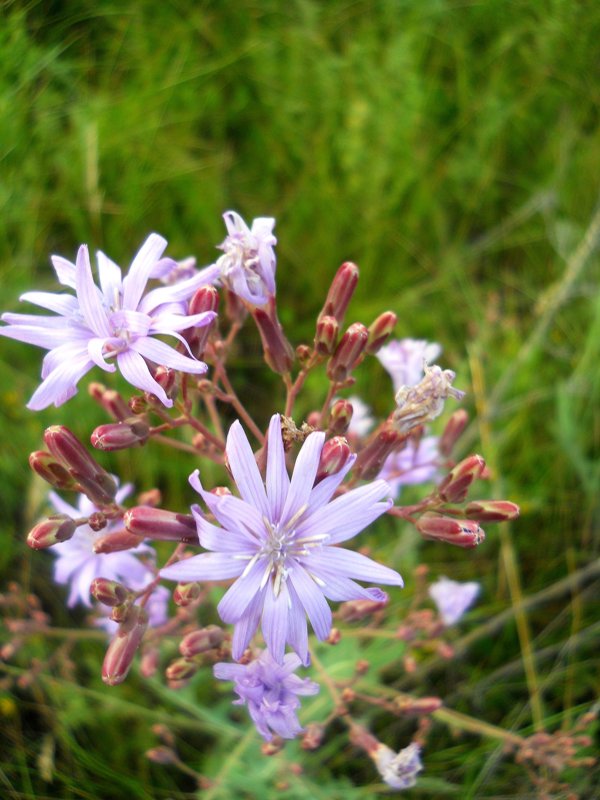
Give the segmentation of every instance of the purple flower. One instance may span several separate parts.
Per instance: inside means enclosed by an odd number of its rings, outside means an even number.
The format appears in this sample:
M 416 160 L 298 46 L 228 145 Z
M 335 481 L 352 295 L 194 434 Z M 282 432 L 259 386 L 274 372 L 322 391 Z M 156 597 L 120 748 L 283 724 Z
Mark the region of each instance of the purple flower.
M 95 578 L 100 577 L 123 582 L 133 590 L 140 590 L 154 578 L 154 574 L 135 556 L 139 555 L 153 557 L 154 551 L 150 546 L 141 545 L 132 550 L 97 555 L 93 550 L 94 542 L 102 536 L 122 528 L 122 522 L 110 522 L 101 532 L 95 532 L 87 525 L 82 525 L 77 528 L 72 538 L 54 547 L 52 551 L 57 557 L 54 568 L 54 578 L 57 583 L 70 585 L 70 589 L 67 603 L 70 608 L 80 602 L 89 607 L 93 606 L 90 596 L 90 584 Z M 48 497 L 56 510 L 73 518 L 89 517 L 92 513 L 98 510 L 87 497 L 81 494 L 77 507 L 73 507 L 54 492 L 50 492 Z M 131 491 L 131 485 L 126 485 L 117 492 L 116 501 L 120 503 Z
M 219 248 L 225 252 L 216 262 L 222 282 L 233 292 L 251 305 L 263 305 L 276 293 L 275 280 L 276 259 L 273 248 L 277 241 L 272 232 L 275 224 L 274 218 L 255 218 L 250 229 L 239 214 L 233 211 L 228 211 L 223 216 L 229 234 Z
M 198 555 L 163 569 L 161 575 L 179 581 L 218 581 L 237 578 L 219 603 L 218 611 L 224 622 L 235 625 L 232 646 L 233 659 L 240 658 L 262 619 L 262 631 L 266 644 L 277 663 L 282 664 L 286 642 L 297 652 L 304 664 L 309 663 L 306 614 L 319 640 L 327 639 L 333 619 L 326 598 L 337 601 L 379 598 L 380 590 L 361 588 L 354 579 L 402 585 L 400 574 L 360 554 L 336 546 L 357 534 L 390 507 L 388 484 L 379 480 L 331 499 L 356 458 L 350 457 L 342 469 L 314 485 L 325 436 L 323 432 L 310 433 L 299 452 L 291 480 L 286 469 L 280 419 L 277 413 L 270 419 L 266 473 L 266 491 L 251 448 L 239 422 L 233 423 L 228 434 L 226 452 L 229 466 L 241 496 L 216 496 L 202 488 L 197 471 L 190 477 L 191 484 L 200 494 L 221 527 L 210 524 L 196 507 L 192 507 L 201 545 L 211 552 Z
M 473 604 L 480 591 L 480 584 L 476 582 L 468 582 L 462 583 L 443 577 L 429 587 L 429 594 L 437 607 L 443 622 L 447 626 L 455 624 L 463 615 L 468 608 Z
M 414 742 L 396 753 L 381 742 L 372 757 L 384 781 L 391 787 L 399 790 L 409 788 L 416 784 L 416 776 L 423 768 L 420 756 L 420 746 Z
M 240 705 L 246 704 L 258 731 L 269 742 L 272 738 L 272 732 L 286 739 L 291 739 L 303 731 L 297 717 L 297 711 L 301 705 L 297 695 L 313 695 L 319 692 L 319 685 L 308 679 L 302 679 L 293 673 L 301 663 L 297 655 L 287 653 L 281 666 L 274 660 L 268 651 L 262 651 L 257 659 L 246 665 L 222 663 L 215 664 L 213 671 L 217 679 L 235 682 L 234 689 L 239 698 L 233 704 Z
M 395 393 L 403 386 L 412 386 L 418 383 L 423 376 L 423 368 L 424 362 L 429 363 L 437 358 L 441 352 L 440 344 L 409 338 L 400 340 L 394 340 L 385 345 L 377 352 L 376 357 L 391 376 Z
M 439 438 L 431 435 L 419 440 L 416 444 L 410 439 L 402 450 L 390 454 L 384 463 L 378 477 L 387 481 L 391 488 L 393 498 L 397 498 L 402 486 L 422 484 L 435 479 L 437 473 L 438 445 Z
M 0 329 L 0 334 L 47 349 L 42 368 L 42 382 L 28 403 L 29 409 L 40 410 L 53 403 L 58 407 L 75 394 L 78 381 L 95 365 L 113 373 L 117 367 L 106 359 L 114 359 L 126 380 L 138 389 L 154 394 L 168 407 L 173 405 L 164 390 L 152 377 L 146 361 L 196 374 L 206 372 L 206 364 L 179 353 L 154 336 L 164 334 L 171 335 L 184 342 L 178 331 L 207 324 L 216 316 L 211 312 L 187 316 L 186 301 L 199 286 L 214 282 L 219 271 L 214 265 L 199 272 L 193 277 L 170 286 L 162 286 L 144 294 L 148 279 L 158 277 L 176 263 L 169 259 L 160 259 L 167 243 L 160 235 L 150 234 L 136 255 L 126 276 L 122 277 L 120 268 L 100 251 L 97 255 L 100 289 L 94 283 L 87 245 L 80 246 L 75 265 L 58 255 L 51 258 L 60 284 L 75 290 L 76 295 L 29 291 L 20 298 L 54 312 L 59 316 L 47 316 L 5 313 L 1 319 L 9 325 Z

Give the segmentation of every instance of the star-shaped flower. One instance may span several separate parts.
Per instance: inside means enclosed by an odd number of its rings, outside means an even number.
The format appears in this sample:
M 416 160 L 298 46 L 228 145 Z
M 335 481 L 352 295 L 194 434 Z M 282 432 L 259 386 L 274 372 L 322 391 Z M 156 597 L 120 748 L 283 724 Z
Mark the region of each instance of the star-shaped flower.
M 254 219 L 250 229 L 237 212 L 228 211 L 223 216 L 229 234 L 219 248 L 225 252 L 217 261 L 221 280 L 231 291 L 253 306 L 266 304 L 276 291 L 275 278 L 276 260 L 273 248 L 277 241 L 272 232 L 275 222 L 274 218 L 261 217 Z

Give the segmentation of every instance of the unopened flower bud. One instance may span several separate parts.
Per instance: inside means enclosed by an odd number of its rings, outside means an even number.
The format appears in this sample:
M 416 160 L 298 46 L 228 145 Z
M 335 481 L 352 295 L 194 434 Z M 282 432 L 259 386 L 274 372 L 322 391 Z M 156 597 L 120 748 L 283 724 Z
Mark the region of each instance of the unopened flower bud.
M 146 506 L 155 507 L 159 505 L 162 499 L 162 494 L 158 488 L 154 488 L 140 493 L 137 498 L 137 501 L 140 506 Z
M 206 651 L 219 647 L 222 642 L 224 637 L 224 633 L 222 629 L 214 624 L 207 627 L 193 631 L 185 636 L 179 644 L 179 651 L 184 658 L 189 659 Z
M 463 409 L 457 409 L 450 417 L 439 440 L 438 448 L 441 455 L 447 457 L 451 455 L 454 447 L 464 431 L 468 423 L 468 413 Z
M 339 617 L 346 622 L 352 622 L 361 620 L 381 610 L 386 607 L 389 601 L 389 596 L 384 592 L 378 589 L 380 596 L 378 599 L 359 599 L 345 602 L 340 605 L 338 613 Z
M 271 299 L 267 312 L 262 308 L 253 308 L 252 314 L 260 334 L 266 363 L 274 371 L 281 374 L 288 373 L 293 363 L 294 351 L 286 337 L 277 316 L 273 299 Z
M 101 577 L 94 579 L 90 586 L 90 594 L 99 602 L 110 607 L 118 606 L 126 602 L 127 599 L 132 596 L 129 590 L 122 584 L 116 581 Z
M 91 443 L 96 449 L 110 451 L 125 449 L 139 444 L 143 444 L 148 438 L 150 427 L 146 419 L 139 417 L 129 417 L 131 418 L 118 422 L 105 424 L 97 427 L 91 435 Z
M 141 537 L 169 541 L 175 541 L 198 545 L 199 541 L 195 519 L 190 515 L 182 514 L 163 509 L 146 506 L 137 506 L 127 511 L 124 516 L 124 524 L 128 531 Z
M 29 463 L 34 472 L 55 488 L 63 490 L 76 490 L 78 486 L 77 482 L 71 475 L 62 463 L 55 458 L 51 453 L 44 451 L 33 451 L 29 457 Z
M 365 480 L 369 480 L 377 476 L 381 470 L 384 462 L 393 451 L 401 449 L 406 437 L 388 423 L 383 423 L 360 452 L 353 470 L 353 474 L 358 476 Z
M 179 583 L 173 592 L 173 600 L 177 606 L 184 607 L 189 605 L 198 600 L 201 595 L 201 588 L 199 583 L 193 582 L 189 582 L 185 583 Z
M 219 293 L 215 287 L 210 285 L 200 287 L 193 296 L 189 302 L 188 313 L 190 316 L 208 311 L 217 312 L 219 304 Z M 214 328 L 216 316 L 207 324 L 188 328 L 184 333 L 185 338 L 193 354 L 196 358 L 200 358 L 203 354 L 211 332 Z
M 145 610 L 139 606 L 133 606 L 125 622 L 121 625 L 117 634 L 112 640 L 106 652 L 102 668 L 102 680 L 109 685 L 116 685 L 124 681 L 130 669 L 135 653 L 141 642 L 148 624 L 148 616 Z
M 361 323 L 354 323 L 348 329 L 342 337 L 336 348 L 334 353 L 327 366 L 327 375 L 331 381 L 338 383 L 344 382 L 349 376 L 353 369 L 358 363 L 365 349 L 368 339 L 368 329 Z
M 285 740 L 281 737 L 276 735 L 269 741 L 263 742 L 261 746 L 261 753 L 266 756 L 273 756 L 282 751 L 285 744 Z
M 140 663 L 140 672 L 143 677 L 148 678 L 153 677 L 156 673 L 158 669 L 160 658 L 160 653 L 157 647 L 145 647 L 142 653 Z
M 193 676 L 198 670 L 199 664 L 189 661 L 184 658 L 180 658 L 173 661 L 167 668 L 165 672 L 166 678 L 170 681 L 174 681 L 178 682 L 187 680 Z
M 159 365 L 154 372 L 154 377 L 156 381 L 164 390 L 166 394 L 170 399 L 174 399 L 176 396 L 178 391 L 177 380 L 177 371 L 164 365 Z
M 512 520 L 518 517 L 520 512 L 519 506 L 509 501 L 503 500 L 496 501 L 490 500 L 484 500 L 471 502 L 465 507 L 465 513 L 468 518 L 480 522 L 496 522 Z
M 90 528 L 95 532 L 97 532 L 103 529 L 108 525 L 108 521 L 104 513 L 100 511 L 94 511 L 89 517 L 87 523 Z
M 345 262 L 339 268 L 331 284 L 322 310 L 318 317 L 327 316 L 332 316 L 336 318 L 341 326 L 349 303 L 352 297 L 358 282 L 359 274 L 359 269 L 353 262 Z
M 328 636 L 325 640 L 328 644 L 332 645 L 336 645 L 340 643 L 341 637 L 341 632 L 338 628 L 332 627 Z
M 478 455 L 471 455 L 460 462 L 451 470 L 438 487 L 438 494 L 444 501 L 459 503 L 464 501 L 473 482 L 481 477 L 485 464 L 484 459 Z
M 443 704 L 441 699 L 436 697 L 415 698 L 408 696 L 398 697 L 394 702 L 394 704 L 402 714 L 411 715 L 419 715 L 430 714 L 439 709 Z
M 430 366 L 425 364 L 424 369 L 425 374 L 421 381 L 414 386 L 401 386 L 395 397 L 397 407 L 393 415 L 394 425 L 402 432 L 408 432 L 413 428 L 437 418 L 443 411 L 445 400 L 450 396 L 460 401 L 465 393 L 451 386 L 456 374 L 450 370 L 442 370 L 438 365 Z
M 480 544 L 485 538 L 484 532 L 475 521 L 454 519 L 432 512 L 427 512 L 418 519 L 416 526 L 420 533 L 427 538 L 443 541 L 465 548 L 473 548 Z
M 130 411 L 126 402 L 119 392 L 113 389 L 109 389 L 100 383 L 92 383 L 88 388 L 89 395 L 109 414 L 117 421 L 124 419 L 130 415 Z
M 315 483 L 319 482 L 329 475 L 335 474 L 343 468 L 351 454 L 351 449 L 346 439 L 340 435 L 326 441 L 322 449 L 316 477 Z
M 366 348 L 366 352 L 371 355 L 374 355 L 390 337 L 397 322 L 397 317 L 395 313 L 391 311 L 387 311 L 379 315 L 369 327 L 368 332 L 369 336 Z
M 321 745 L 325 732 L 325 726 L 317 723 L 311 723 L 306 726 L 300 745 L 303 750 L 315 750 Z
M 145 754 L 148 759 L 154 763 L 162 765 L 168 765 L 177 764 L 179 760 L 175 752 L 170 748 L 164 746 L 160 746 L 147 750 Z
M 337 344 L 339 332 L 339 323 L 335 317 L 326 315 L 318 318 L 314 342 L 314 348 L 317 353 L 321 355 L 332 355 Z
M 353 413 L 353 407 L 350 401 L 343 399 L 339 399 L 331 407 L 328 425 L 328 432 L 334 435 L 340 435 L 345 434 L 349 427 Z
M 117 485 L 113 477 L 96 462 L 76 436 L 66 426 L 56 425 L 47 429 L 44 434 L 44 440 L 52 455 L 62 462 L 74 479 L 78 482 L 85 493 L 95 504 L 100 506 L 113 504 L 117 489 Z
M 143 414 L 147 412 L 150 405 L 145 395 L 134 395 L 129 399 L 128 404 L 130 411 L 135 415 L 139 415 Z
M 96 539 L 93 545 L 93 549 L 94 553 L 98 554 L 119 552 L 137 547 L 143 540 L 143 538 L 124 530 L 115 533 L 111 533 Z
M 308 345 L 303 344 L 296 346 L 296 357 L 301 365 L 305 365 L 310 359 L 312 352 L 311 348 Z
M 26 540 L 29 547 L 36 550 L 43 549 L 68 540 L 73 536 L 77 527 L 76 522 L 66 515 L 62 514 L 58 514 L 50 517 L 36 525 L 29 533 Z

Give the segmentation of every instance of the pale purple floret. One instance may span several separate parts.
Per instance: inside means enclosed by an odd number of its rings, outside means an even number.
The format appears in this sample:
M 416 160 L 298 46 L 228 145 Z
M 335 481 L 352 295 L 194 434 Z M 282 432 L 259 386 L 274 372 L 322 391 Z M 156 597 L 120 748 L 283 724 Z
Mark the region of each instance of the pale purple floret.
M 274 659 L 282 664 L 286 642 L 295 650 L 304 665 L 309 662 L 306 615 L 320 641 L 326 639 L 331 630 L 332 616 L 327 600 L 379 599 L 381 590 L 361 587 L 354 579 L 402 586 L 402 579 L 398 573 L 358 553 L 336 546 L 355 535 L 388 510 L 392 503 L 387 483 L 381 479 L 331 499 L 355 460 L 353 455 L 338 473 L 329 476 L 314 485 L 325 435 L 322 431 L 310 434 L 299 452 L 291 480 L 286 469 L 280 419 L 277 413 L 270 419 L 266 472 L 266 491 L 250 445 L 239 422 L 233 423 L 228 434 L 226 451 L 228 463 L 241 497 L 215 495 L 203 489 L 196 470 L 189 479 L 221 526 L 210 524 L 197 506 L 192 507 L 201 545 L 211 552 L 198 555 L 163 569 L 161 576 L 180 581 L 218 581 L 237 578 L 217 607 L 222 620 L 235 626 L 232 644 L 233 659 L 240 658 L 261 621 L 264 639 Z
M 381 744 L 373 756 L 376 765 L 384 781 L 391 787 L 398 790 L 409 788 L 416 784 L 417 774 L 424 768 L 420 756 L 421 748 L 417 743 L 413 742 L 396 753 L 385 745 Z
M 474 602 L 480 592 L 480 584 L 476 582 L 458 582 L 443 576 L 429 587 L 429 594 L 436 605 L 444 624 L 448 626 L 455 624 Z
M 300 707 L 299 695 L 307 696 L 317 694 L 320 688 L 317 683 L 308 679 L 302 679 L 293 673 L 300 665 L 300 659 L 297 655 L 289 653 L 285 656 L 281 665 L 275 662 L 268 651 L 262 651 L 256 659 L 247 665 L 224 663 L 216 663 L 212 671 L 217 679 L 234 682 L 234 689 L 239 698 L 233 704 L 246 705 L 259 733 L 269 742 L 272 738 L 272 732 L 287 740 L 293 738 L 303 731 L 297 717 L 297 712 Z
M 97 253 L 100 288 L 94 283 L 87 245 L 80 246 L 75 265 L 58 255 L 51 258 L 60 284 L 75 290 L 75 295 L 44 292 L 28 292 L 19 298 L 58 314 L 50 316 L 5 313 L 1 319 L 9 325 L 0 328 L 1 335 L 50 350 L 43 360 L 42 382 L 27 404 L 31 410 L 40 410 L 52 404 L 59 406 L 76 394 L 78 381 L 95 365 L 110 373 L 116 370 L 113 358 L 125 379 L 136 388 L 156 395 L 165 406 L 172 407 L 172 401 L 151 374 L 147 362 L 194 374 L 204 373 L 208 367 L 205 363 L 182 354 L 154 336 L 164 334 L 173 336 L 185 344 L 179 332 L 191 327 L 206 325 L 215 317 L 214 311 L 187 316 L 187 301 L 198 287 L 215 282 L 219 271 L 215 265 L 200 271 L 191 278 L 168 286 L 160 286 L 144 294 L 148 280 L 172 269 L 176 262 L 161 258 L 168 242 L 157 234 L 151 234 L 137 253 L 126 276 L 122 278 L 121 269 L 102 252 Z
M 440 344 L 409 338 L 399 340 L 394 340 L 380 348 L 376 355 L 382 365 L 391 376 L 395 393 L 403 386 L 413 386 L 419 383 L 423 376 L 423 362 L 430 363 L 436 359 L 441 353 Z
M 276 292 L 275 277 L 276 259 L 273 247 L 278 243 L 272 231 L 275 224 L 274 218 L 255 218 L 250 229 L 237 212 L 228 211 L 223 216 L 229 234 L 219 247 L 224 253 L 217 262 L 222 282 L 233 292 L 251 305 L 264 305 Z
M 57 557 L 54 567 L 54 578 L 57 583 L 69 585 L 68 606 L 72 607 L 79 602 L 91 608 L 90 585 L 95 578 L 101 577 L 122 582 L 132 589 L 137 591 L 150 583 L 155 575 L 137 556 L 143 556 L 150 561 L 154 561 L 154 549 L 144 544 L 132 550 L 101 554 L 94 553 L 93 546 L 96 540 L 102 536 L 123 528 L 122 522 L 110 522 L 105 528 L 98 532 L 93 531 L 88 525 L 82 525 L 77 528 L 72 538 L 52 548 L 52 553 Z M 98 510 L 85 495 L 80 495 L 77 507 L 72 506 L 55 493 L 50 491 L 48 497 L 56 511 L 72 518 L 88 517 Z M 131 485 L 125 485 L 117 492 L 116 501 L 120 503 L 131 491 Z
M 384 463 L 378 477 L 387 481 L 391 488 L 392 496 L 397 500 L 402 486 L 423 484 L 434 480 L 437 476 L 439 455 L 438 446 L 439 438 L 434 436 L 422 437 L 416 444 L 410 439 L 402 450 L 390 454 Z

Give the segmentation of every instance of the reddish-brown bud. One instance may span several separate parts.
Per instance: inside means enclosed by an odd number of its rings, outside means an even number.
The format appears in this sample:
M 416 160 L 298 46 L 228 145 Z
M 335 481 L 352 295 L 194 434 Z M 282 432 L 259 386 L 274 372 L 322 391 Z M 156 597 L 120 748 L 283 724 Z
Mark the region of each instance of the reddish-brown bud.
M 438 491 L 439 496 L 446 502 L 461 502 L 465 500 L 471 485 L 474 481 L 480 478 L 485 467 L 485 461 L 480 455 L 471 455 L 460 462 L 453 468 L 439 486 Z
M 138 536 L 127 531 L 123 530 L 115 533 L 111 533 L 101 537 L 96 540 L 93 545 L 93 549 L 94 553 L 98 554 L 119 552 L 137 547 L 143 541 L 143 537 Z
M 340 435 L 326 441 L 322 449 L 315 483 L 319 482 L 329 475 L 335 474 L 343 468 L 351 454 L 351 449 L 346 439 Z
M 139 417 L 130 417 L 130 418 L 119 422 L 111 423 L 102 425 L 96 428 L 91 435 L 91 443 L 97 449 L 111 451 L 125 449 L 139 444 L 143 444 L 148 438 L 150 427 L 146 419 Z
M 214 624 L 207 627 L 193 631 L 185 636 L 179 644 L 179 651 L 184 658 L 189 659 L 215 648 L 219 646 L 222 642 L 224 637 L 224 633 L 222 629 Z
M 401 448 L 407 437 L 385 422 L 375 433 L 360 452 L 352 473 L 366 480 L 370 480 L 379 474 L 385 460 L 392 452 Z
M 153 677 L 157 672 L 160 660 L 160 653 L 157 647 L 152 646 L 148 647 L 145 647 L 141 655 L 140 666 L 140 672 L 143 677 L 148 678 Z
M 198 600 L 201 595 L 201 588 L 199 583 L 193 582 L 189 582 L 185 583 L 179 583 L 173 592 L 173 599 L 176 605 L 183 607 L 187 606 Z
M 379 590 L 381 597 L 378 599 L 361 599 L 349 601 L 341 604 L 338 611 L 338 616 L 343 620 L 347 622 L 352 622 L 361 620 L 386 607 L 389 601 L 389 596 L 384 592 Z
M 97 511 L 92 513 L 88 519 L 87 524 L 94 532 L 98 532 L 106 527 L 108 522 L 104 512 Z
M 164 746 L 160 746 L 147 750 L 145 754 L 148 759 L 154 763 L 162 765 L 170 765 L 179 763 L 179 760 L 175 752 L 170 748 Z
M 158 488 L 154 488 L 146 491 L 142 492 L 138 495 L 137 501 L 140 506 L 148 506 L 155 507 L 159 505 L 162 499 L 162 494 Z
M 89 395 L 111 416 L 117 421 L 124 419 L 130 415 L 129 407 L 123 397 L 115 390 L 106 388 L 102 383 L 92 383 L 88 388 Z
M 473 548 L 480 544 L 485 538 L 484 532 L 475 521 L 454 519 L 432 512 L 427 512 L 418 519 L 416 526 L 420 533 L 427 538 L 443 541 L 465 548 Z
M 457 409 L 449 418 L 438 444 L 439 451 L 442 456 L 449 457 L 454 447 L 464 431 L 468 423 L 468 413 L 463 409 Z
M 68 470 L 71 475 L 80 485 L 83 490 L 94 503 L 101 506 L 113 504 L 117 489 L 117 485 L 114 479 L 93 459 L 84 446 L 70 430 L 64 426 L 56 425 L 47 429 L 44 434 L 44 440 L 51 454 L 55 456 Z
M 180 658 L 173 661 L 167 668 L 165 672 L 166 678 L 170 681 L 175 681 L 177 682 L 187 680 L 193 676 L 197 671 L 200 665 L 182 658 Z
M 490 500 L 483 500 L 471 502 L 466 506 L 465 511 L 466 516 L 470 519 L 482 522 L 496 522 L 512 520 L 518 517 L 520 512 L 519 506 L 509 501 L 503 500 L 496 501 Z
M 368 329 L 361 323 L 354 323 L 348 329 L 342 337 L 336 348 L 334 353 L 329 362 L 327 368 L 327 374 L 330 380 L 337 383 L 342 383 L 348 378 L 353 369 L 358 363 L 365 349 L 368 339 Z
M 262 343 L 265 360 L 270 368 L 274 371 L 281 374 L 288 373 L 293 363 L 294 351 L 286 337 L 277 316 L 273 300 L 271 300 L 267 312 L 262 308 L 253 308 L 252 314 L 260 334 Z
M 316 327 L 316 331 L 314 341 L 314 348 L 317 353 L 321 355 L 331 355 L 334 351 L 338 340 L 339 332 L 339 323 L 335 317 L 326 315 L 318 318 Z
M 125 622 L 121 625 L 117 634 L 112 640 L 106 652 L 102 668 L 102 680 L 109 685 L 117 685 L 124 681 L 129 671 L 135 654 L 142 640 L 148 624 L 148 616 L 144 609 L 138 606 L 132 606 Z
M 76 480 L 72 477 L 66 468 L 52 454 L 45 451 L 33 451 L 29 457 L 29 463 L 31 467 L 38 475 L 55 488 L 65 490 L 76 490 L 78 487 Z
M 137 506 L 127 511 L 124 516 L 124 523 L 128 531 L 139 536 L 154 539 L 169 541 L 175 541 L 198 545 L 199 541 L 195 519 L 191 516 L 163 509 L 146 506 Z
M 359 274 L 359 269 L 353 262 L 345 262 L 340 266 L 335 275 L 331 284 L 322 310 L 318 317 L 327 316 L 332 316 L 336 318 L 341 326 L 349 303 L 352 297 L 358 282 Z
M 149 407 L 149 403 L 147 399 L 144 395 L 134 395 L 129 399 L 128 404 L 130 411 L 135 415 L 139 415 L 143 414 L 147 412 Z
M 43 549 L 68 540 L 73 536 L 77 527 L 76 523 L 69 517 L 63 514 L 58 514 L 50 517 L 36 525 L 29 533 L 26 540 L 29 547 L 36 550 Z
M 306 727 L 301 742 L 301 748 L 305 750 L 315 750 L 321 745 L 325 732 L 325 726 L 317 723 L 309 723 Z
M 154 375 L 156 381 L 164 390 L 166 394 L 170 399 L 174 399 L 176 396 L 178 391 L 177 380 L 177 374 L 175 370 L 160 364 L 156 369 Z
M 412 698 L 408 695 L 403 697 L 399 697 L 395 700 L 394 704 L 401 713 L 409 715 L 421 715 L 430 714 L 441 708 L 443 704 L 441 699 L 437 697 Z
M 387 311 L 379 315 L 369 327 L 368 332 L 368 340 L 366 348 L 366 352 L 371 355 L 375 354 L 390 337 L 397 322 L 397 317 L 395 313 L 391 311 Z
M 296 346 L 296 357 L 302 365 L 306 364 L 310 359 L 312 353 L 312 349 L 308 345 L 303 344 Z
M 90 586 L 90 594 L 99 602 L 110 607 L 114 607 L 123 604 L 132 596 L 129 590 L 121 583 L 101 577 L 94 579 Z
M 341 435 L 345 434 L 349 427 L 353 413 L 353 407 L 349 400 L 339 399 L 332 406 L 330 412 L 330 416 L 328 424 L 328 432 L 334 435 Z
M 214 286 L 202 286 L 196 292 L 190 301 L 188 309 L 188 315 L 193 315 L 209 311 L 217 313 L 219 303 L 219 294 L 217 290 Z M 189 328 L 183 333 L 195 358 L 200 358 L 203 354 L 211 332 L 214 328 L 216 317 L 212 317 L 214 318 L 206 324 Z

